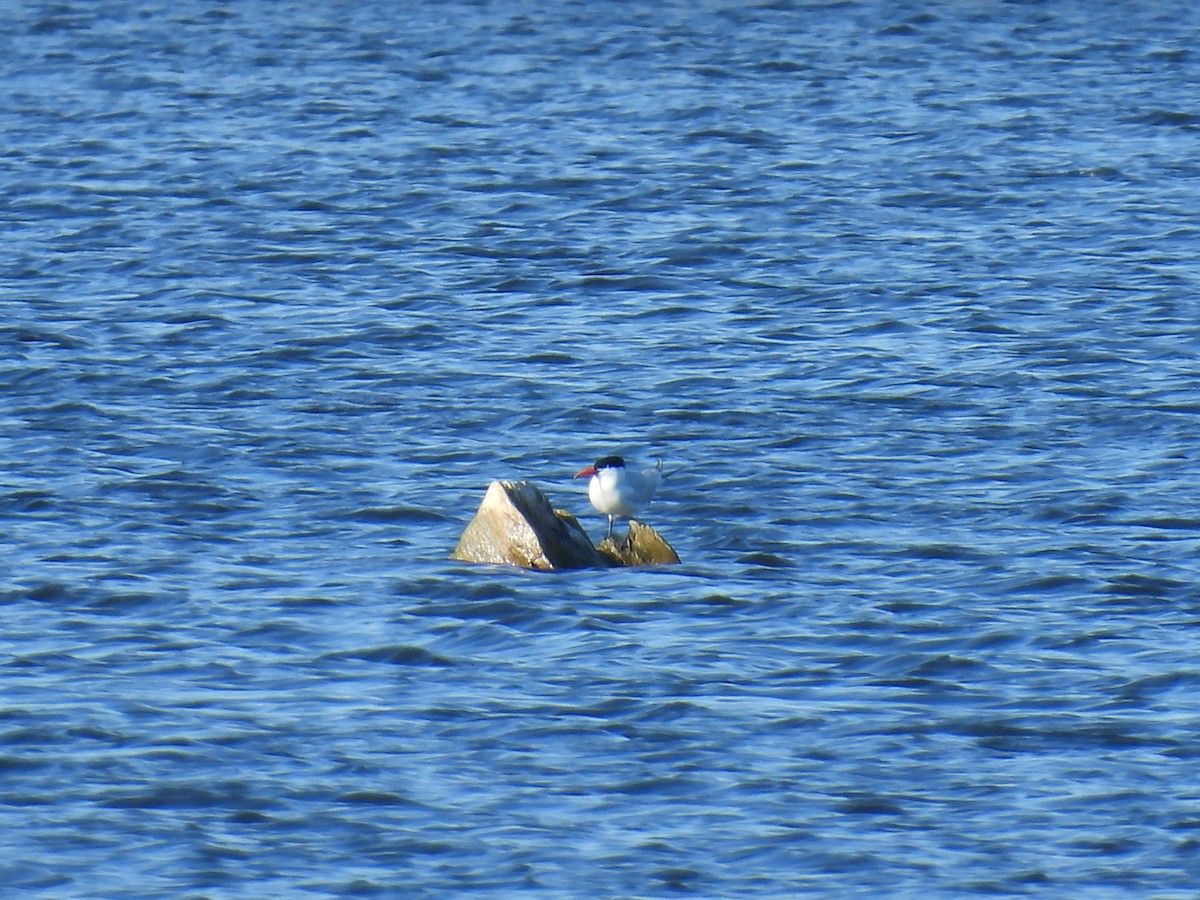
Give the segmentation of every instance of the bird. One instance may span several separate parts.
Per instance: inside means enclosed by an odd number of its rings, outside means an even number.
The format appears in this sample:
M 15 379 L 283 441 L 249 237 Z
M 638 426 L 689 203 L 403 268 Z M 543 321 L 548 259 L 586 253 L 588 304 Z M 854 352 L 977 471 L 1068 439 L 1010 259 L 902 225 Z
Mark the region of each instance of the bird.
M 655 468 L 638 471 L 627 470 L 623 457 L 612 455 L 599 458 L 594 464 L 576 473 L 575 478 L 590 477 L 588 492 L 590 502 L 596 510 L 608 516 L 608 539 L 612 538 L 613 526 L 615 517 L 631 518 L 649 503 L 663 478 L 661 458 Z

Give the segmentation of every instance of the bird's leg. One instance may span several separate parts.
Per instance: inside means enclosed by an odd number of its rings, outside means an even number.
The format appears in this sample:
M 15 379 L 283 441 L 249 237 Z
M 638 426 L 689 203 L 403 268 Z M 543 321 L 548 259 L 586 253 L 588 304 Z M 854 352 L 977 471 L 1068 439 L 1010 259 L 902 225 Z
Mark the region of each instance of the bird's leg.
M 613 536 L 613 530 L 614 516 L 610 514 L 608 517 L 608 529 L 607 536 L 610 541 Z

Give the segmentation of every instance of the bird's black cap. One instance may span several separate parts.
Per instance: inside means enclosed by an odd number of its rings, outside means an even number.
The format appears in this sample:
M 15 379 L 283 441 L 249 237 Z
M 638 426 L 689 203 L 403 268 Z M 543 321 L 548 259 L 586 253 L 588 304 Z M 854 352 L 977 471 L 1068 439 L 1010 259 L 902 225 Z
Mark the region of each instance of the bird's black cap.
M 593 466 L 597 470 L 608 468 L 619 467 L 624 468 L 625 464 L 623 458 L 619 456 L 612 455 L 598 459 Z

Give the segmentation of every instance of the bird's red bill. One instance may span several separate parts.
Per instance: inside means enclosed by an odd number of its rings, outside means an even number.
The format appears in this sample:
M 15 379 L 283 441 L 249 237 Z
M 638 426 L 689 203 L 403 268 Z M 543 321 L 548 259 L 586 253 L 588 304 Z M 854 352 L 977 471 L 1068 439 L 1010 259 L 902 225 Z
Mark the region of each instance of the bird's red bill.
M 580 471 L 574 476 L 575 478 L 590 477 L 596 474 L 596 470 L 594 466 L 589 466 Z

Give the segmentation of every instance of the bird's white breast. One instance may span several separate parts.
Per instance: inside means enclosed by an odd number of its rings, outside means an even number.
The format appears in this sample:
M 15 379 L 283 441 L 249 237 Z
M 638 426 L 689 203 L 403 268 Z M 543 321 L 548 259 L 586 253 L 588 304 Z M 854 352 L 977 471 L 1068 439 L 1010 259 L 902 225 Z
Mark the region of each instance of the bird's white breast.
M 661 480 L 661 475 L 656 469 L 643 472 L 634 472 L 614 467 L 599 470 L 589 483 L 589 498 L 593 506 L 601 513 L 622 517 L 631 517 L 649 503 Z

